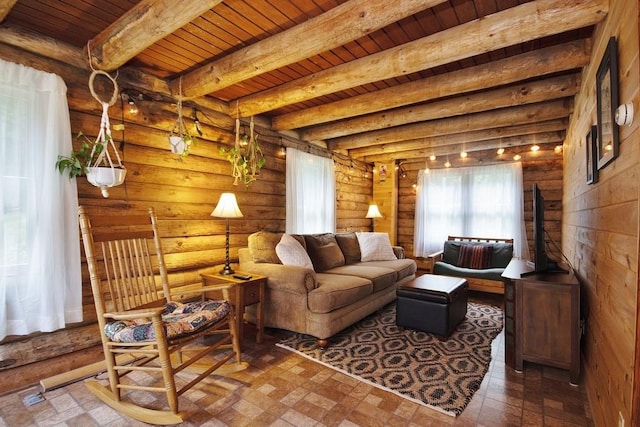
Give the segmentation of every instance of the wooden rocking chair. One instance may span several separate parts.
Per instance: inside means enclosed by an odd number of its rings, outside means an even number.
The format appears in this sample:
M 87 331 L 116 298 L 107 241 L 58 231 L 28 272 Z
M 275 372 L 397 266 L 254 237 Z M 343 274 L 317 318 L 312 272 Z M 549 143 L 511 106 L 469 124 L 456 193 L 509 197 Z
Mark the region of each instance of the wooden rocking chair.
M 152 208 L 147 215 L 88 216 L 81 205 L 79 212 L 81 230 L 102 341 L 110 387 L 106 387 L 95 381 L 87 381 L 88 388 L 101 400 L 116 410 L 130 417 L 147 423 L 168 425 L 182 422 L 185 414 L 178 411 L 178 397 L 187 390 L 215 371 L 225 373 L 237 371 L 248 367 L 240 358 L 238 335 L 235 330 L 233 307 L 229 303 L 229 285 L 209 286 L 186 291 L 180 289 L 180 295 L 191 294 L 193 298 L 178 302 L 173 301 L 163 256 L 156 218 Z M 165 393 L 170 410 L 147 409 L 132 402 L 128 395 L 122 399 L 121 390 L 140 390 Z M 163 386 L 137 385 L 131 381 L 121 382 L 122 376 L 137 371 L 161 374 Z M 178 389 L 174 375 L 188 367 L 194 368 L 198 373 L 197 377 Z M 218 359 L 205 366 L 194 363 L 219 348 L 229 349 Z M 203 298 L 204 292 L 209 290 L 222 291 L 223 301 L 209 301 Z M 198 349 L 186 351 L 186 346 L 201 337 Z M 203 338 L 205 334 L 218 336 Z

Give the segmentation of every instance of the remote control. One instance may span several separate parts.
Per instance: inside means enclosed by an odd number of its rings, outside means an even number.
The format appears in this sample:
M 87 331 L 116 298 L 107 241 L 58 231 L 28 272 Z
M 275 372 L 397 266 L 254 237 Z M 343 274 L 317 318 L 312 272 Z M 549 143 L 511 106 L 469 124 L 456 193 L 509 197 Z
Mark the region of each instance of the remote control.
M 248 280 L 252 278 L 252 276 L 247 274 L 234 274 L 233 277 L 242 280 Z

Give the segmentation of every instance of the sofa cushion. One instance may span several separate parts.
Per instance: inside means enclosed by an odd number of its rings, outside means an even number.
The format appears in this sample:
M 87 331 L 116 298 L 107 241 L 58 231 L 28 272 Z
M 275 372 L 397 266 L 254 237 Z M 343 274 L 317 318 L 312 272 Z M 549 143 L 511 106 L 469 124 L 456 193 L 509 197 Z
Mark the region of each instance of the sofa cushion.
M 359 243 L 361 255 L 361 261 L 372 261 L 395 260 L 397 258 L 391 246 L 388 234 L 387 233 L 373 232 L 357 232 L 356 235 Z
M 394 269 L 375 266 L 368 263 L 360 263 L 358 264 L 344 265 L 325 271 L 328 274 L 337 274 L 342 275 L 355 276 L 367 279 L 371 281 L 373 285 L 373 291 L 374 293 L 393 285 L 396 281 L 397 277 L 397 273 Z
M 506 268 L 513 256 L 513 243 L 490 243 L 493 247 L 491 261 L 491 268 Z M 444 250 L 442 258 L 442 262 L 443 262 L 456 266 L 460 255 L 460 247 L 463 245 L 487 245 L 487 243 L 472 243 L 456 241 L 445 241 L 444 246 Z
M 361 253 L 359 243 L 355 232 L 348 233 L 339 233 L 335 235 L 336 240 L 338 244 L 344 255 L 346 264 L 351 264 L 355 263 L 360 262 L 361 258 Z
M 417 270 L 416 262 L 412 259 L 398 259 L 397 260 L 379 261 L 360 262 L 358 265 L 366 266 L 372 266 L 386 268 L 395 270 L 397 274 L 396 281 L 399 281 L 405 278 L 415 274 Z
M 459 267 L 443 262 L 435 262 L 433 274 L 444 275 L 458 277 L 483 279 L 490 280 L 503 281 L 502 273 L 503 273 L 505 269 L 501 267 L 485 269 L 475 269 Z
M 360 277 L 334 274 L 318 273 L 317 278 L 318 286 L 308 293 L 308 306 L 310 311 L 317 313 L 327 313 L 340 308 L 348 306 L 363 299 L 372 293 L 373 287 L 371 281 Z
M 280 261 L 285 265 L 292 265 L 309 268 L 313 269 L 313 264 L 306 251 L 299 241 L 289 234 L 284 234 L 275 249 Z
M 323 272 L 334 267 L 346 264 L 345 263 L 345 258 L 337 242 L 333 233 L 326 233 L 322 234 L 304 235 L 308 252 L 316 272 Z
M 485 269 L 491 267 L 491 262 L 493 246 L 489 244 L 485 245 L 473 245 L 467 244 L 461 246 L 458 260 L 456 266 L 475 269 Z
M 280 242 L 283 234 L 278 232 L 259 231 L 248 236 L 248 246 L 254 262 L 261 263 L 271 263 L 280 264 L 281 262 L 275 250 L 276 245 Z

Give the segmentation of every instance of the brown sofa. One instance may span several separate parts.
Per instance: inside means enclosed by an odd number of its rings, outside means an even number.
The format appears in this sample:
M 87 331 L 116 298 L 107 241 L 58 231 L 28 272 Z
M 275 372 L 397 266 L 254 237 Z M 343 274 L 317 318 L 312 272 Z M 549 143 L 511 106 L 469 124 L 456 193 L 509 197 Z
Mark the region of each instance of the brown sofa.
M 397 285 L 414 279 L 417 268 L 414 260 L 405 258 L 402 247 L 388 245 L 396 259 L 362 261 L 359 239 L 364 236 L 353 233 L 301 235 L 292 235 L 308 254 L 313 266 L 283 265 L 275 250 L 284 234 L 261 231 L 248 236 L 248 248 L 239 249 L 239 269 L 244 272 L 260 274 L 268 276 L 264 305 L 264 326 L 302 333 L 316 337 L 321 348 L 327 346 L 329 337 L 395 300 Z M 255 321 L 255 312 L 250 306 L 247 315 L 250 321 Z

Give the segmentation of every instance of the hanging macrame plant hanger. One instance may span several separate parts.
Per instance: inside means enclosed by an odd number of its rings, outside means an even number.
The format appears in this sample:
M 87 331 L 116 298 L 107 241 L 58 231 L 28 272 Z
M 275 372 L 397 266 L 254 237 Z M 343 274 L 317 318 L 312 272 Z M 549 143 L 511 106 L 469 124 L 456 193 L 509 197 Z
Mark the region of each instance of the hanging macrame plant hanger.
M 120 185 L 124 182 L 126 171 L 112 137 L 108 113 L 108 108 L 115 103 L 119 96 L 118 86 L 115 80 L 108 73 L 98 70 L 93 70 L 89 80 L 89 86 L 91 94 L 102 106 L 102 112 L 100 130 L 93 145 L 91 153 L 91 160 L 87 168 L 87 179 L 93 185 L 100 188 L 104 198 L 109 197 L 109 193 L 108 188 Z M 104 75 L 113 83 L 113 96 L 109 102 L 102 101 L 94 89 L 94 80 L 97 75 Z

